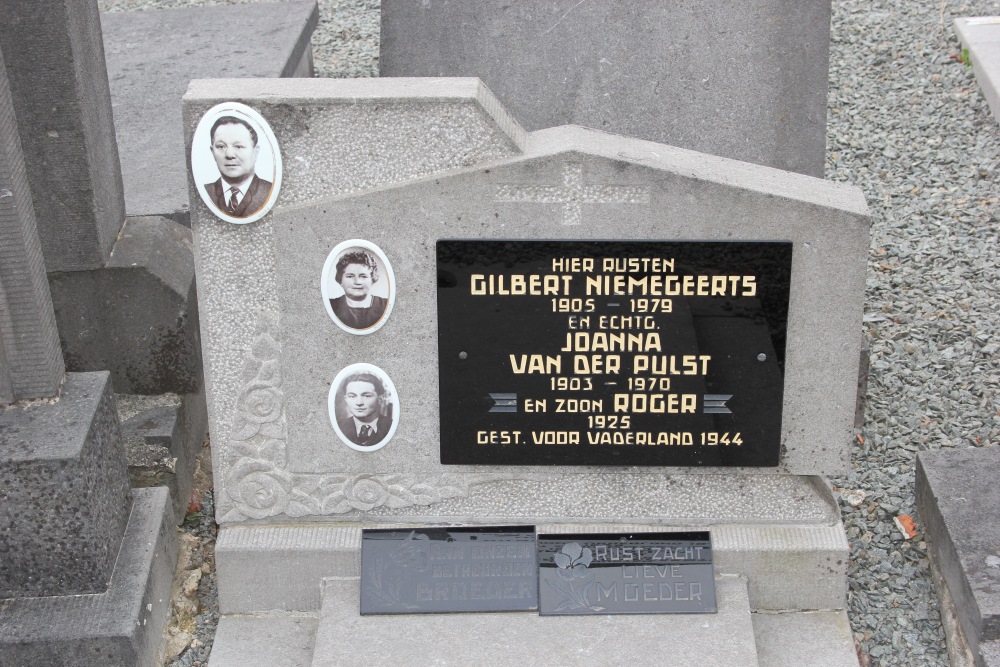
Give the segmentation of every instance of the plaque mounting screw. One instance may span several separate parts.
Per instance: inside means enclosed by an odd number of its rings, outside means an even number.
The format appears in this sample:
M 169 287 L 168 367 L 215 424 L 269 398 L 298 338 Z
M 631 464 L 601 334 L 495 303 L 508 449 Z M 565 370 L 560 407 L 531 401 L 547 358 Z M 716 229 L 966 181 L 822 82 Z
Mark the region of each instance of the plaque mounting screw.
M 759 362 L 763 362 L 767 360 L 767 355 L 764 353 L 759 353 L 756 358 Z
M 464 351 L 461 351 L 458 355 L 460 359 L 464 360 L 468 358 L 468 353 Z

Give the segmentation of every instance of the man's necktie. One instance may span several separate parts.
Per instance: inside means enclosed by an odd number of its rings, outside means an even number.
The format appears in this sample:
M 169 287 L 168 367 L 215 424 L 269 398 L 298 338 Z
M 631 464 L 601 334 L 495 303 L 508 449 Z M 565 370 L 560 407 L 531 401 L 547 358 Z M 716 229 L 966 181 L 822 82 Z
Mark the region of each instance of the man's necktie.
M 360 435 L 359 433 L 361 439 L 366 440 L 370 438 L 373 434 L 372 428 L 368 425 L 363 425 L 360 430 Z
M 229 213 L 235 213 L 238 203 L 239 188 L 235 186 L 230 188 L 231 193 L 229 203 Z

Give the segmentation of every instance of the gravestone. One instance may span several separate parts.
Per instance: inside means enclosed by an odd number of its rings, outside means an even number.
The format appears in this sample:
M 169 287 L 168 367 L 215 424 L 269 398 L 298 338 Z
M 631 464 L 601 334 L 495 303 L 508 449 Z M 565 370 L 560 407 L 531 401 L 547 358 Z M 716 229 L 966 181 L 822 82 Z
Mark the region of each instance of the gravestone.
M 1000 508 L 1000 494 L 995 483 L 996 472 L 1000 463 L 1000 451 L 990 446 L 918 453 L 915 486 L 917 507 L 928 539 L 930 560 L 943 600 L 943 610 L 951 609 L 952 620 L 943 624 L 947 634 L 949 653 L 956 664 L 960 664 L 957 656 L 968 654 L 976 665 L 992 666 L 1000 663 L 1000 593 L 997 586 L 1000 581 L 1000 525 L 983 517 L 993 517 Z
M 958 37 L 967 53 L 967 57 L 974 71 L 981 90 L 995 118 L 1000 123 L 1000 16 L 990 16 L 986 17 L 962 17 L 954 20 L 954 28 Z
M 95 665 L 148 663 L 153 659 L 168 609 L 166 604 L 176 552 L 166 489 L 130 493 L 109 373 L 64 373 L 31 196 L 4 61 L 0 58 L 0 275 L 0 300 L 6 305 L 0 316 L 0 388 L 0 582 L 0 664 Z
M 125 218 L 123 190 L 97 3 L 48 0 L 40 2 L 10 2 L 0 7 L 0 47 L 4 54 L 34 204 L 40 221 L 38 229 L 65 366 L 71 372 L 110 371 L 116 393 L 134 395 L 176 395 L 180 402 L 173 422 L 183 429 L 166 454 L 177 460 L 178 484 L 173 485 L 175 511 L 181 518 L 187 505 L 194 459 L 208 429 L 203 388 L 190 231 L 176 222 L 155 217 Z M 53 35 L 51 40 L 37 40 L 39 34 Z
M 180 118 L 180 101 L 190 80 L 215 76 L 238 77 L 311 77 L 313 73 L 310 37 L 320 18 L 316 0 L 294 0 L 280 3 L 271 2 L 233 6 L 203 6 L 101 14 L 101 23 L 115 127 L 122 165 L 125 208 L 128 217 L 162 216 L 189 226 L 184 146 Z
M 550 0 L 505 3 L 476 0 L 382 0 L 379 72 L 382 77 L 435 76 L 479 76 L 527 130 L 574 124 L 820 177 L 824 170 L 827 85 L 830 30 L 830 3 L 823 0 L 759 0 L 736 7 L 724 0 L 673 3 L 653 2 L 617 3 Z
M 190 179 L 220 534 L 216 550 L 221 613 L 212 664 L 238 664 L 252 656 L 302 664 L 338 664 L 345 654 L 412 655 L 411 642 L 442 649 L 456 665 L 492 657 L 513 664 L 525 654 L 498 649 L 502 629 L 516 623 L 528 654 L 553 656 L 583 645 L 587 656 L 631 655 L 642 647 L 680 644 L 718 658 L 801 655 L 821 647 L 830 664 L 856 664 L 844 609 L 848 547 L 836 502 L 822 477 L 847 471 L 854 408 L 868 229 L 867 209 L 860 191 L 814 178 L 573 126 L 526 133 L 477 79 L 193 81 L 183 103 L 192 164 L 209 159 L 208 123 L 226 113 L 241 113 L 282 157 L 281 189 L 255 222 L 227 221 L 202 193 L 211 176 Z M 663 624 L 653 616 L 569 618 L 483 614 L 359 617 L 361 528 L 443 525 L 534 525 L 539 534 L 646 534 L 673 530 L 710 532 L 720 622 Z M 372 289 L 355 307 L 385 309 L 345 326 L 335 302 L 347 298 L 361 272 Z M 558 399 L 594 400 L 584 381 L 634 383 L 605 397 L 603 408 L 557 410 Z M 460 432 L 443 418 L 448 410 L 477 420 L 451 448 L 459 460 L 448 464 L 445 442 Z M 601 330 L 641 349 L 619 350 L 618 371 L 611 371 Z M 635 332 L 623 324 L 599 325 L 612 307 L 638 309 Z M 630 441 L 589 441 L 602 433 L 633 433 L 624 416 L 638 424 Z M 756 266 L 738 253 L 751 245 L 765 250 Z M 636 372 L 646 352 L 660 371 Z M 601 355 L 578 369 L 575 353 Z M 377 438 L 351 422 L 374 426 Z

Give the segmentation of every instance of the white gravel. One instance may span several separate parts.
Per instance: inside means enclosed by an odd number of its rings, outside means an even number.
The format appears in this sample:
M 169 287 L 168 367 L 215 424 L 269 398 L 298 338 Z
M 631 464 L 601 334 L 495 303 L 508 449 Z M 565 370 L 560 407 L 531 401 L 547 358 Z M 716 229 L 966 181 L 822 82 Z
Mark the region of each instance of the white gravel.
M 854 184 L 864 190 L 873 214 L 865 324 L 871 354 L 871 371 L 865 420 L 856 440 L 851 474 L 832 483 L 843 490 L 842 508 L 851 546 L 849 612 L 862 657 L 873 665 L 946 665 L 947 659 L 938 601 L 931 582 L 923 531 L 914 508 L 914 458 L 917 451 L 951 447 L 996 446 L 1000 437 L 1000 361 L 997 252 L 1000 211 L 1000 128 L 991 115 L 969 68 L 953 59 L 961 52 L 950 22 L 955 16 L 1000 15 L 1000 3 L 993 0 L 833 0 L 826 178 Z M 379 0 L 320 0 L 321 22 L 313 38 L 315 62 L 320 77 L 377 76 Z M 112 11 L 212 4 L 236 4 L 245 0 L 101 0 L 102 9 Z M 917 537 L 905 540 L 892 519 L 905 513 L 917 519 Z M 189 651 L 175 664 L 192 665 L 202 658 Z M 199 628 L 199 639 L 209 644 L 213 623 Z

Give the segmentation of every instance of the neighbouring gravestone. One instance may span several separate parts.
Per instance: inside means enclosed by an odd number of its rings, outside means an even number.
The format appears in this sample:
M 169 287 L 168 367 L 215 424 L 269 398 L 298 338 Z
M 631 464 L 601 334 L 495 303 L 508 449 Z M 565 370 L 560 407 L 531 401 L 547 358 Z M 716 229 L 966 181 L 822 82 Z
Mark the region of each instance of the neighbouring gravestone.
M 313 73 L 310 37 L 320 18 L 316 0 L 294 0 L 290 2 L 188 7 L 150 11 L 103 13 L 101 19 L 115 129 L 120 152 L 126 214 L 130 216 L 164 216 L 189 226 L 183 134 L 180 122 L 180 101 L 191 79 L 210 77 L 311 77 Z M 214 29 L 225 24 L 226 30 Z
M 950 654 L 955 664 L 961 664 L 959 656 L 970 655 L 975 664 L 989 667 L 1000 664 L 1000 527 L 994 519 L 1000 509 L 1000 492 L 996 484 L 996 475 L 1000 462 L 1000 450 L 992 446 L 918 453 L 915 484 L 917 507 L 928 539 L 930 559 L 938 580 L 943 584 L 943 609 L 951 609 L 952 623 L 945 622 Z
M 29 186 L 3 59 L 0 55 L 0 301 L 6 305 L 0 313 L 0 609 L 0 665 L 76 665 L 147 664 L 154 656 L 168 609 L 166 602 L 176 553 L 165 489 L 130 493 L 109 373 L 64 373 Z
M 180 431 L 168 449 L 151 445 L 176 462 L 173 488 L 175 511 L 182 516 L 187 505 L 194 459 L 205 437 L 207 422 L 198 334 L 193 255 L 189 230 L 176 222 L 157 217 L 125 218 L 123 188 L 96 0 L 46 0 L 39 2 L 9 2 L 0 7 L 0 48 L 3 52 L 27 168 L 55 318 L 66 367 L 71 372 L 109 371 L 118 394 L 141 395 L 180 395 L 172 421 Z M 136 447 L 129 447 L 129 460 L 137 460 Z M 51 39 L 37 40 L 39 34 L 51 35 Z M 146 152 L 151 165 L 159 164 Z
M 546 0 L 506 3 L 471 0 L 383 0 L 379 65 L 381 76 L 479 76 L 527 130 L 575 124 L 815 176 L 823 177 L 831 4 L 825 0 L 759 0 L 736 7 L 724 0 L 676 3 L 652 2 L 619 3 Z
M 185 124 L 194 167 L 213 161 L 209 125 L 256 136 L 282 158 L 281 191 L 271 188 L 270 212 L 251 223 L 225 213 L 226 202 L 205 203 L 206 172 L 190 181 L 220 535 L 216 550 L 222 614 L 212 664 L 236 664 L 248 655 L 279 657 L 260 637 L 317 664 L 334 664 L 346 654 L 413 655 L 412 641 L 466 665 L 493 650 L 498 628 L 515 622 L 529 653 L 583 645 L 591 657 L 716 646 L 722 662 L 752 653 L 801 655 L 821 646 L 830 664 L 856 664 L 844 610 L 848 548 L 836 503 L 821 477 L 847 471 L 854 409 L 868 230 L 867 210 L 860 192 L 845 185 L 573 126 L 526 133 L 477 79 L 377 79 L 369 80 L 194 81 L 184 99 Z M 602 619 L 472 614 L 359 617 L 360 529 L 425 525 L 534 525 L 540 534 L 646 534 L 670 530 L 709 531 L 720 614 L 704 624 L 657 624 L 640 614 L 609 629 Z M 318 622 L 267 615 L 270 610 L 321 612 Z M 274 174 L 275 161 L 259 149 L 255 174 Z M 401 567 L 420 548 L 419 542 L 397 552 Z M 220 144 L 215 161 L 228 170 L 228 149 Z M 478 638 L 457 646 L 440 633 Z M 769 615 L 751 611 L 823 611 Z M 542 646 L 555 632 L 558 646 Z
M 1000 123 L 1000 16 L 990 16 L 988 17 L 962 17 L 954 20 L 954 29 L 965 50 L 966 60 L 974 70 L 978 83 L 995 119 Z

